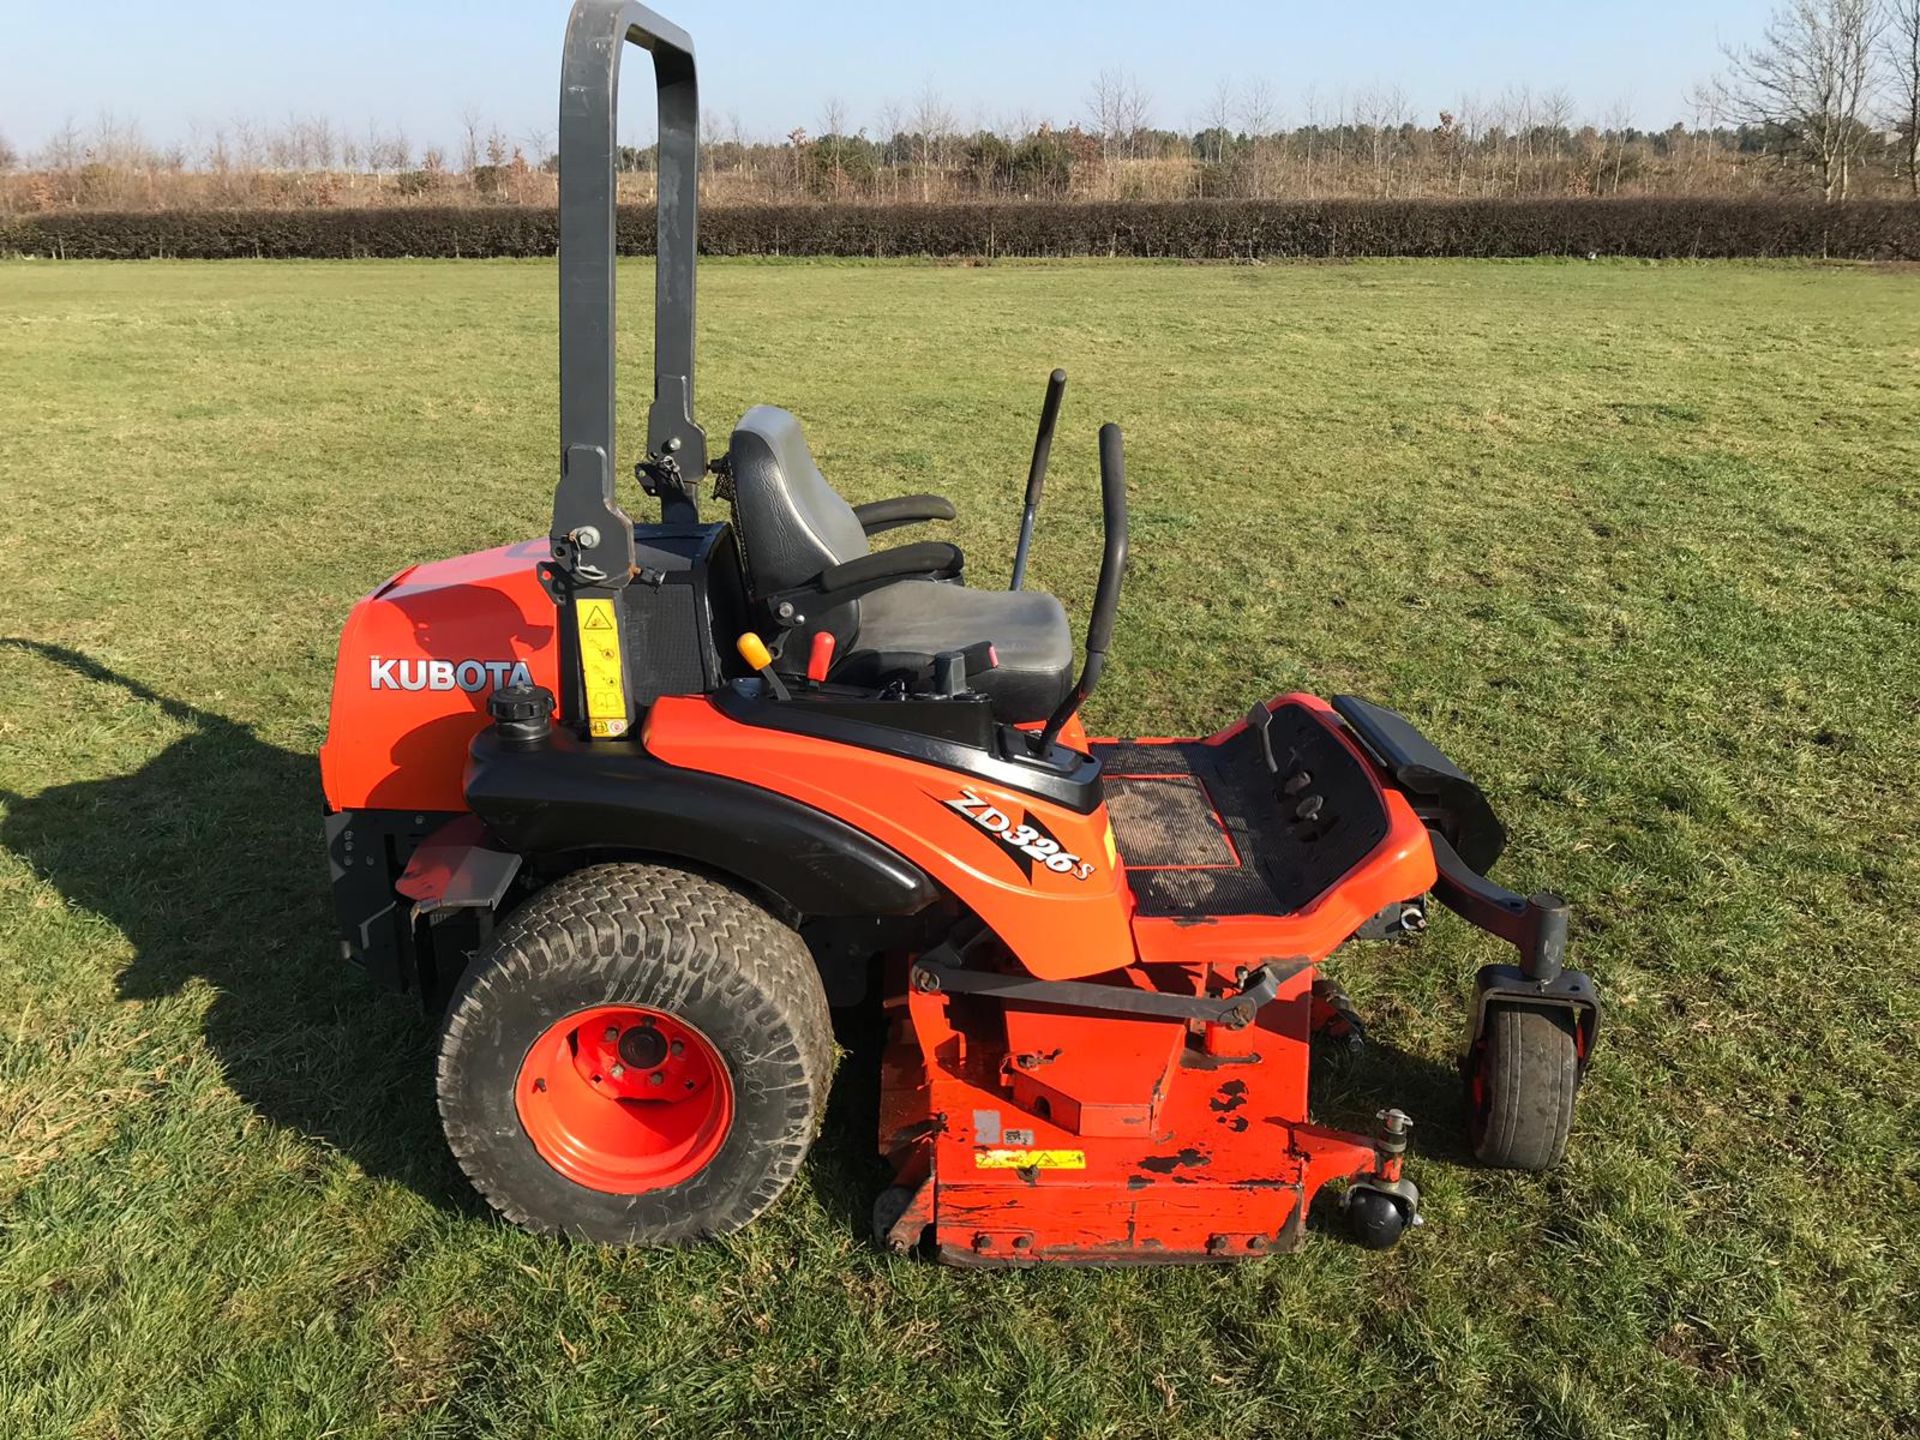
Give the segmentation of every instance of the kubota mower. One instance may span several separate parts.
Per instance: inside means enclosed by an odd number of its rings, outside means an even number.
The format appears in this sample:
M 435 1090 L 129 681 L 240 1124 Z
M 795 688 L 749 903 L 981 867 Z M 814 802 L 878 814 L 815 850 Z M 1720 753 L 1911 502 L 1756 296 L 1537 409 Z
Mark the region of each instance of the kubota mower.
M 437 1090 L 450 1146 L 480 1192 L 520 1225 L 613 1243 L 674 1243 L 740 1228 L 780 1196 L 808 1152 L 836 1060 L 829 1005 L 881 1004 L 888 1022 L 879 1143 L 894 1178 L 874 1207 L 880 1243 L 967 1264 L 1226 1260 L 1290 1248 L 1328 1181 L 1357 1239 L 1385 1247 L 1419 1217 L 1418 1191 L 1402 1171 L 1410 1121 L 1389 1109 L 1373 1134 L 1343 1134 L 1308 1117 L 1313 1041 L 1354 1021 L 1320 965 L 1349 940 L 1410 939 L 1426 926 L 1429 895 L 1516 952 L 1479 970 L 1466 1006 L 1463 1069 L 1473 1150 L 1489 1164 L 1540 1169 L 1561 1156 L 1598 1016 L 1592 985 L 1562 963 L 1569 911 L 1553 894 L 1520 897 L 1485 878 L 1505 839 L 1484 794 L 1401 716 L 1357 698 L 1284 694 L 1204 739 L 1091 740 L 1077 716 L 1100 676 L 1118 614 L 1128 544 L 1121 431 L 1099 432 L 1106 544 L 1081 668 L 1060 603 L 1023 585 L 1065 375 L 1047 387 L 1010 590 L 968 585 L 960 550 L 936 539 L 875 550 L 874 536 L 955 513 L 936 495 L 849 506 L 821 475 L 793 414 L 755 406 L 714 460 L 693 414 L 697 93 L 691 41 L 648 10 L 622 0 L 578 0 L 565 37 L 560 122 L 560 472 L 548 537 L 403 571 L 358 604 L 342 637 L 323 766 L 331 863 L 348 954 L 443 1012 Z M 615 83 L 627 41 L 653 53 L 659 114 L 655 377 L 639 479 L 661 520 L 636 524 L 615 494 Z M 710 476 L 729 518 L 702 519 L 698 497 Z

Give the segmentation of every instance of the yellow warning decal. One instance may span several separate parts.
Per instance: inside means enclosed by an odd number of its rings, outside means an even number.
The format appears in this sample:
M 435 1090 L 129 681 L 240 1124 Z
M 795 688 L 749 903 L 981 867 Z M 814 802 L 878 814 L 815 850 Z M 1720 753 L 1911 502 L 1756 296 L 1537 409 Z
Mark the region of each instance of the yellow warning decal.
M 618 629 L 612 600 L 600 598 L 581 598 L 575 604 L 590 735 L 607 739 L 627 734 L 629 723 Z
M 1086 1166 L 1086 1152 L 1079 1150 L 1051 1150 L 996 1148 L 986 1148 L 974 1150 L 976 1167 L 983 1169 L 1031 1169 L 1084 1170 Z

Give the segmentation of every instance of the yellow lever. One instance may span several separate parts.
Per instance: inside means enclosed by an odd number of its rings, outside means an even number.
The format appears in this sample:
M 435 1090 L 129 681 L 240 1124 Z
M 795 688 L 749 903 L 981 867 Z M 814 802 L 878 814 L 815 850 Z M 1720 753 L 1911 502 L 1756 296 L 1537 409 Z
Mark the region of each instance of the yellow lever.
M 769 649 L 761 637 L 752 632 L 745 632 L 736 639 L 736 648 L 741 657 L 764 678 L 772 694 L 779 700 L 790 700 L 792 696 L 773 668 L 773 658 Z
M 752 632 L 745 632 L 738 637 L 736 647 L 742 658 L 755 670 L 764 671 L 772 666 L 772 657 L 768 648 L 760 636 Z

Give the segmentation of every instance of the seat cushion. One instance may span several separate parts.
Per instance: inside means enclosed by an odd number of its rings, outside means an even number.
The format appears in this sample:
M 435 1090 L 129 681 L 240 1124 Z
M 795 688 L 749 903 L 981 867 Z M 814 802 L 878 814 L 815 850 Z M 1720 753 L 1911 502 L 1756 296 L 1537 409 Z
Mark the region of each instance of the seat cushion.
M 1070 691 L 1073 680 L 1075 651 L 1065 612 L 1055 597 L 1035 591 L 991 591 L 910 579 L 861 598 L 856 642 L 833 672 L 834 679 L 861 685 L 883 685 L 895 677 L 923 674 L 937 654 L 988 640 L 994 645 L 999 663 L 995 669 L 968 677 L 971 687 L 989 697 L 999 718 L 1011 724 L 1046 719 Z

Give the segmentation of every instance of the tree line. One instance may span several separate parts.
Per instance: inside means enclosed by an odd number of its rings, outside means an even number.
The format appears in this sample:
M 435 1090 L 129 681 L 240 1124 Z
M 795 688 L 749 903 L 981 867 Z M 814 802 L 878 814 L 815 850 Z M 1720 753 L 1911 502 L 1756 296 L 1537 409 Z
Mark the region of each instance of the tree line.
M 1015 115 L 998 124 L 962 126 L 942 93 L 930 84 L 909 102 L 887 102 L 862 125 L 838 99 L 825 101 L 813 123 L 778 138 L 750 137 L 735 115 L 703 117 L 702 193 L 719 203 L 929 203 L 971 200 L 1128 200 L 1541 199 L 1685 195 L 1758 198 L 1816 193 L 1833 204 L 1861 196 L 1920 195 L 1920 0 L 1785 0 L 1753 43 L 1728 49 L 1724 72 L 1695 89 L 1688 118 L 1658 130 L 1636 128 L 1624 103 L 1600 117 L 1581 117 L 1565 91 L 1516 86 L 1489 100 L 1470 98 L 1423 117 L 1398 86 L 1323 96 L 1312 89 L 1286 103 L 1264 80 L 1220 80 L 1181 129 L 1157 125 L 1155 99 L 1130 72 L 1103 70 L 1090 84 L 1080 114 L 1062 125 Z M 404 203 L 554 203 L 553 133 L 511 134 L 470 109 L 452 146 L 417 145 L 397 126 L 344 127 L 322 116 L 196 127 L 183 141 L 154 145 L 134 125 L 107 114 L 89 128 L 68 121 L 32 156 L 0 142 L 0 214 L 82 209 L 299 208 Z M 652 195 L 653 147 L 621 147 L 622 197 L 641 202 Z

